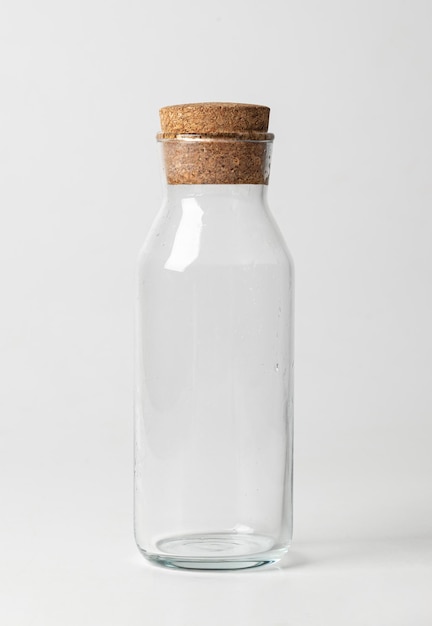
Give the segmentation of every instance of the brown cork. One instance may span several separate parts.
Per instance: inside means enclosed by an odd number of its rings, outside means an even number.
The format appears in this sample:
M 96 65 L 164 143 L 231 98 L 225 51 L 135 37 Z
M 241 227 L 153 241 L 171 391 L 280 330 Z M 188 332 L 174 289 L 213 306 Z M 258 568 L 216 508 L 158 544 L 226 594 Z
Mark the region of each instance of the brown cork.
M 264 106 L 232 103 L 199 103 L 164 107 L 160 112 L 162 131 L 157 137 L 162 143 L 164 163 L 168 184 L 268 184 L 271 147 L 273 135 L 267 132 L 270 109 Z
M 177 105 L 165 107 L 160 110 L 161 129 L 163 133 L 186 134 L 206 134 L 229 133 L 238 133 L 250 131 L 267 132 L 269 120 L 270 109 L 266 106 L 235 103 L 204 103 Z

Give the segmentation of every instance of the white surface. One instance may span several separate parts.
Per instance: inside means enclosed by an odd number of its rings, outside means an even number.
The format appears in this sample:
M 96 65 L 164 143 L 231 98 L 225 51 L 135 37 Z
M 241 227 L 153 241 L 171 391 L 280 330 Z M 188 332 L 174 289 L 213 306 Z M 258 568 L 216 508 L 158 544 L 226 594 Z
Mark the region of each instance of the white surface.
M 17 555 L 1 586 L 6 593 L 2 603 L 2 615 L 4 624 L 52 624 L 92 626 L 96 624 L 138 626 L 143 624 L 191 626 L 209 625 L 246 626 L 270 625 L 275 626 L 329 624 L 361 626 L 371 624 L 430 626 L 432 611 L 425 600 L 430 590 L 430 561 L 432 554 L 432 543 L 414 539 L 404 540 L 298 543 L 282 566 L 234 573 L 223 572 L 211 573 L 180 572 L 145 563 L 132 546 L 122 541 L 108 547 L 94 535 L 90 545 L 88 535 L 63 546 L 63 541 L 51 535 L 34 559 L 31 553 Z
M 432 583 L 431 413 L 432 344 L 431 147 L 432 4 L 423 1 L 283 2 L 270 0 L 263 5 L 223 0 L 205 10 L 199 1 L 155 3 L 90 0 L 70 3 L 5 0 L 0 8 L 0 203 L 2 214 L 0 237 L 1 322 L 0 331 L 1 422 L 0 445 L 0 622 L 10 626 L 176 624 L 245 624 L 249 626 L 428 625 L 432 622 L 431 602 L 425 595 Z M 295 528 L 291 567 L 273 571 L 217 574 L 176 573 L 146 566 L 132 543 L 132 390 L 134 270 L 136 255 L 160 201 L 155 133 L 158 129 L 157 109 L 166 104 L 204 100 L 228 100 L 264 103 L 272 106 L 271 129 L 276 135 L 269 200 L 297 264 Z

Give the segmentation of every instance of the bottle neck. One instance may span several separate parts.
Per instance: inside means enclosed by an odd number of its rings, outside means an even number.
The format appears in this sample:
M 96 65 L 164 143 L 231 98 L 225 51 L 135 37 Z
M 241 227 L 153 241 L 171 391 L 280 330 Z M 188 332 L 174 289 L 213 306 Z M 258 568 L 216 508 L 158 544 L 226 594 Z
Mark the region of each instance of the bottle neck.
M 267 185 L 261 184 L 197 184 L 175 185 L 166 184 L 165 189 L 165 198 L 169 204 L 181 203 L 183 199 L 193 198 L 201 204 L 208 205 L 216 205 L 229 203 L 234 205 L 241 204 L 247 204 L 251 206 L 265 206 L 267 203 Z
M 272 135 L 264 134 L 265 138 L 257 139 L 248 139 L 225 136 L 211 137 L 207 136 L 203 137 L 193 135 L 179 136 L 169 139 L 162 137 L 159 141 L 163 169 L 166 180 L 169 185 L 257 185 L 267 185 L 269 180 L 272 143 Z

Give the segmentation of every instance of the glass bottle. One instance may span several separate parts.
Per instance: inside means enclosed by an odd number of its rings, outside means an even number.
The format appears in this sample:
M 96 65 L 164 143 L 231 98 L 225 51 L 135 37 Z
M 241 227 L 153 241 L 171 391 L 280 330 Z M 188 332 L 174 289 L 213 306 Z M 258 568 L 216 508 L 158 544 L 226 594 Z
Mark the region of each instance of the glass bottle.
M 279 560 L 290 546 L 292 530 L 293 327 L 293 264 L 280 232 L 265 202 L 273 135 L 267 133 L 268 107 L 225 103 L 168 106 L 161 110 L 162 132 L 158 134 L 167 183 L 164 201 L 139 256 L 138 282 L 135 447 L 135 537 L 140 551 L 148 558 L 169 566 L 202 569 L 233 569 L 251 567 Z

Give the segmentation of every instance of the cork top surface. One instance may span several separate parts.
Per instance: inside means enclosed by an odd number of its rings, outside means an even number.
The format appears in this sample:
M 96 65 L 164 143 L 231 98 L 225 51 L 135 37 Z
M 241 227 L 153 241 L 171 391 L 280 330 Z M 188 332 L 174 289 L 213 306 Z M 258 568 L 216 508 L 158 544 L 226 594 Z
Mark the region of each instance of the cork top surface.
M 169 106 L 160 109 L 160 115 L 162 134 L 166 137 L 182 134 L 192 134 L 218 136 L 238 134 L 248 134 L 257 138 L 261 134 L 266 134 L 268 129 L 270 109 L 266 106 L 250 104 L 234 103 L 210 102 L 206 103 L 194 103 Z

